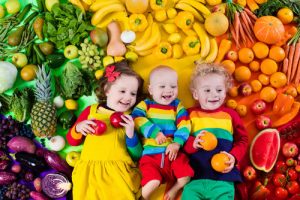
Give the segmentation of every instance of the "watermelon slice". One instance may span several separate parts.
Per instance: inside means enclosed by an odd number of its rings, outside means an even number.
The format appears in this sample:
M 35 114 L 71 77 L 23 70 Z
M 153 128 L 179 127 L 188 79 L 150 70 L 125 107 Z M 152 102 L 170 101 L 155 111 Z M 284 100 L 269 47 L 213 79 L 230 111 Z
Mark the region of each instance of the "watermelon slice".
M 280 149 L 280 138 L 279 131 L 276 129 L 264 129 L 255 136 L 251 144 L 250 149 L 250 159 L 252 164 L 256 169 L 261 170 L 267 172 L 271 171 L 277 159 Z

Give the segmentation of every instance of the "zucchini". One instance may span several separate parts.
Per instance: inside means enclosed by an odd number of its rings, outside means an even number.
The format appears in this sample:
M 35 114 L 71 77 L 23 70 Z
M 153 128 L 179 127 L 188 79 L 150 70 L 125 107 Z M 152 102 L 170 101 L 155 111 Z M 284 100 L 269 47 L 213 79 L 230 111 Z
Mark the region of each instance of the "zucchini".
M 46 56 L 46 60 L 47 62 L 49 67 L 53 69 L 57 68 L 63 65 L 65 61 L 66 60 L 64 55 L 60 53 L 54 53 Z
M 35 172 L 40 173 L 43 171 L 45 171 L 48 167 L 44 160 L 40 157 L 36 156 L 38 155 L 28 153 L 26 152 L 17 152 L 15 155 L 16 161 L 17 161 L 23 166 Z

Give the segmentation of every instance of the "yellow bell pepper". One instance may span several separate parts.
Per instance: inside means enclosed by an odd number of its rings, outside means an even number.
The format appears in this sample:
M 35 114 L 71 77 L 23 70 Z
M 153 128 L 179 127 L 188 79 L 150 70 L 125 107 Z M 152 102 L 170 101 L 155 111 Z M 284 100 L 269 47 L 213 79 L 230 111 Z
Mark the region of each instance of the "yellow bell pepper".
M 147 27 L 148 26 L 148 22 L 144 14 L 131 14 L 129 18 L 129 26 L 131 29 L 131 30 L 135 31 L 140 32 L 144 31 Z
M 152 10 L 158 10 L 166 8 L 167 4 L 168 4 L 168 0 L 150 0 L 150 6 Z
M 194 15 L 192 13 L 185 11 L 180 11 L 175 18 L 175 23 L 179 28 L 184 29 L 190 29 L 192 27 L 194 20 Z
M 175 59 L 181 58 L 183 54 L 183 50 L 181 46 L 182 45 L 176 44 L 174 44 L 172 50 L 173 48 L 173 58 L 177 58 Z
M 200 43 L 199 39 L 195 36 L 187 36 L 184 40 L 182 44 L 183 52 L 184 50 L 185 54 L 189 56 L 190 55 L 194 55 L 198 53 L 199 53 L 200 47 Z
M 170 43 L 166 42 L 161 42 L 156 48 L 154 52 L 157 57 L 157 58 L 162 59 L 166 59 L 171 57 L 172 53 L 172 47 Z

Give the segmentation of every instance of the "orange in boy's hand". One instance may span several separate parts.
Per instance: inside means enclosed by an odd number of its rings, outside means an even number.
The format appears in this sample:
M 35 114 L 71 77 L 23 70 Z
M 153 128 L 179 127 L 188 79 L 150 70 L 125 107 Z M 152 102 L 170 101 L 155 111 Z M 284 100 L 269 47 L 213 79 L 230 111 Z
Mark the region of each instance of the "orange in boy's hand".
M 214 170 L 218 172 L 221 172 L 225 170 L 228 166 L 226 163 L 227 162 L 230 160 L 228 156 L 226 154 L 222 153 L 218 153 L 214 155 L 211 160 L 211 165 Z
M 205 131 L 203 135 L 199 138 L 204 141 L 200 142 L 200 145 L 202 145 L 203 149 L 207 151 L 211 151 L 211 150 L 215 149 L 218 143 L 218 141 L 216 137 L 213 133 Z

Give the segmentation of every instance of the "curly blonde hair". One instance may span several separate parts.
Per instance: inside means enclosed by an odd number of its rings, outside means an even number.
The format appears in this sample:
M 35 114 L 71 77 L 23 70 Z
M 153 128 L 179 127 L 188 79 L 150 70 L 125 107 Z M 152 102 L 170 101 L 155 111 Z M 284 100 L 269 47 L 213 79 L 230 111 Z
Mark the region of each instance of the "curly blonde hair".
M 209 74 L 217 74 L 223 76 L 225 80 L 225 87 L 227 92 L 233 85 L 233 79 L 231 75 L 227 69 L 222 65 L 214 63 L 204 63 L 200 64 L 196 64 L 194 71 L 191 77 L 191 81 L 190 88 L 192 92 L 195 88 L 196 83 L 196 79 L 199 78 L 203 77 Z

